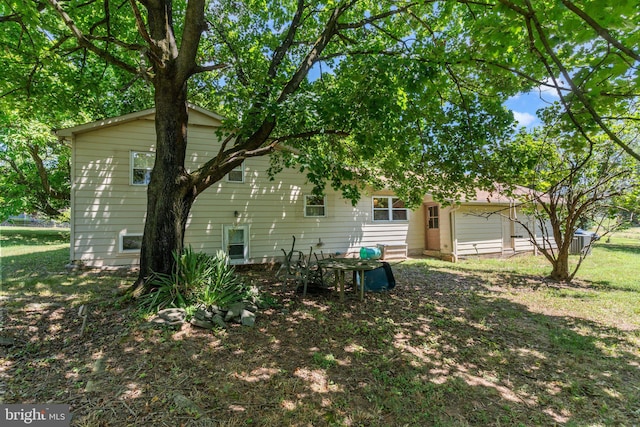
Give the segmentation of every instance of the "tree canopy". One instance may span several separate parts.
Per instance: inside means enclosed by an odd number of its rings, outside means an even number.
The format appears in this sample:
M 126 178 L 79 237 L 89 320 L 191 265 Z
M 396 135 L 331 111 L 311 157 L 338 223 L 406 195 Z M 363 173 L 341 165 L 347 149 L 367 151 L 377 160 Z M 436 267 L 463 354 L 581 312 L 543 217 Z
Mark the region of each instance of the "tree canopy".
M 157 155 L 149 189 L 147 222 L 141 258 L 141 278 L 151 268 L 170 269 L 172 250 L 181 249 L 185 224 L 193 199 L 247 158 L 272 154 L 276 145 L 285 144 L 300 154 L 275 156 L 272 170 L 297 164 L 321 190 L 327 183 L 342 190 L 346 197 L 356 199 L 362 185 L 389 186 L 408 200 L 417 201 L 426 190 L 443 199 L 453 198 L 491 181 L 491 168 L 485 160 L 512 133 L 513 116 L 502 104 L 511 95 L 544 85 L 557 89 L 565 125 L 586 136 L 595 126 L 636 159 L 640 156 L 612 127 L 638 121 L 638 57 L 640 10 L 636 2 L 592 0 L 578 5 L 569 1 L 498 0 L 494 1 L 313 1 L 229 0 L 31 1 L 2 0 L 0 24 L 11 31 L 3 39 L 4 61 L 17 52 L 22 63 L 13 68 L 29 69 L 5 95 L 30 97 L 38 87 L 65 87 L 72 82 L 93 82 L 96 92 L 118 97 L 113 81 L 147 82 L 152 86 L 156 111 Z M 217 111 L 227 117 L 221 152 L 191 172 L 183 168 L 187 139 L 187 99 Z M 99 63 L 117 78 L 101 80 Z

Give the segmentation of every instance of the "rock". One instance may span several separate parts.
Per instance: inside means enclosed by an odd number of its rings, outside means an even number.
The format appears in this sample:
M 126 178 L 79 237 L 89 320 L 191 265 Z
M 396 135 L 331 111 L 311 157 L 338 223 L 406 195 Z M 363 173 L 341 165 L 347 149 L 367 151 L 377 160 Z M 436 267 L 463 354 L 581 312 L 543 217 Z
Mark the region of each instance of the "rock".
M 216 305 L 212 305 L 209 307 L 209 311 L 213 313 L 214 315 L 217 314 L 223 316 L 228 311 Z
M 226 324 L 221 314 L 216 314 L 212 317 L 211 321 L 217 326 L 221 328 L 226 328 L 227 325 Z
M 213 312 L 209 310 L 200 308 L 199 307 L 194 314 L 194 318 L 201 320 L 210 321 L 213 316 Z
M 257 313 L 258 311 L 258 307 L 256 304 L 252 303 L 250 304 L 246 304 L 245 309 L 253 313 Z
M 99 388 L 97 384 L 94 380 L 88 380 L 85 386 L 84 392 L 90 393 L 95 392 L 99 390 Z
M 158 316 L 170 322 L 184 321 L 186 317 L 186 311 L 181 308 L 168 308 L 159 311 Z
M 247 310 L 243 310 L 240 317 L 241 323 L 244 326 L 254 327 L 255 323 L 256 314 L 252 312 Z
M 15 342 L 14 338 L 8 337 L 0 337 L 0 346 L 7 347 L 13 346 L 15 343 Z
M 206 329 L 213 329 L 216 325 L 211 321 L 199 319 L 195 317 L 191 319 L 190 323 L 195 326 Z
M 241 302 L 239 302 L 231 305 L 228 310 L 226 314 L 224 319 L 225 321 L 229 321 L 235 318 L 239 318 L 241 316 L 242 312 L 245 308 L 245 304 Z
M 153 324 L 161 325 L 166 326 L 178 326 L 182 325 L 185 321 L 186 315 L 186 310 L 179 308 L 167 308 L 159 311 L 157 316 L 150 321 Z

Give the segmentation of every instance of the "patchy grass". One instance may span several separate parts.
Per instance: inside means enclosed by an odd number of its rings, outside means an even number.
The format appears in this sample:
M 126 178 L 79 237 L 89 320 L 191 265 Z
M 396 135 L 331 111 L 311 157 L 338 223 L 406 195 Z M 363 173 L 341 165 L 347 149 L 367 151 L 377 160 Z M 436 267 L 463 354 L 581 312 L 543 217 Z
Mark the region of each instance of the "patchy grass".
M 391 293 L 368 293 L 363 303 L 353 296 L 341 304 L 336 294 L 314 295 L 304 299 L 275 281 L 271 269 L 251 269 L 243 273 L 278 304 L 259 313 L 255 329 L 237 326 L 211 332 L 185 325 L 179 329 L 150 328 L 131 306 L 121 305 L 111 291 L 128 283 L 134 277 L 95 272 L 67 273 L 63 267 L 67 260 L 54 245 L 27 262 L 17 256 L 7 269 L 3 249 L 2 336 L 16 340 L 12 347 L 0 347 L 0 392 L 4 403 L 70 403 L 74 426 L 177 425 L 264 426 L 527 425 L 639 425 L 640 421 L 640 293 L 632 278 L 640 276 L 636 245 L 624 243 L 613 252 L 602 241 L 585 264 L 621 253 L 635 262 L 618 268 L 615 275 L 593 279 L 588 268 L 570 287 L 545 281 L 548 268 L 541 257 L 524 257 L 507 260 L 471 260 L 453 265 L 434 260 L 412 260 L 393 267 L 398 285 Z M 89 304 L 90 314 L 85 334 L 80 337 L 77 304 Z

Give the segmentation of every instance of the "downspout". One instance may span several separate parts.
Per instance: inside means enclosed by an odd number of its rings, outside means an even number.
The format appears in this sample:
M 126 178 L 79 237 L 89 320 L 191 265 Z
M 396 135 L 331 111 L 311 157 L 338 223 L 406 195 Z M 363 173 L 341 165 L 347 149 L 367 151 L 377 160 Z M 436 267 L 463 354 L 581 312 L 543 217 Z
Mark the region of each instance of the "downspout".
M 457 248 L 457 237 L 455 223 L 455 212 L 458 208 L 458 206 L 451 208 L 449 213 L 450 219 L 450 233 L 452 249 L 452 262 L 456 263 L 458 259 Z

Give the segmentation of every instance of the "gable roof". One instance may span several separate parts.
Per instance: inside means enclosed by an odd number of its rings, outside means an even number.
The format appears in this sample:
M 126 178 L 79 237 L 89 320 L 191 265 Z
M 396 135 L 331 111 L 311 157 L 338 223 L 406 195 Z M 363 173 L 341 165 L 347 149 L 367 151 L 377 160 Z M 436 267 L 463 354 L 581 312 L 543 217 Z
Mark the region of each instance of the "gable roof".
M 155 108 L 151 108 L 115 117 L 107 118 L 79 125 L 73 127 L 56 130 L 55 133 L 60 139 L 65 139 L 70 138 L 76 135 L 125 123 L 137 120 L 146 119 L 153 120 L 155 117 Z M 210 118 L 219 121 L 223 121 L 224 117 L 205 109 L 192 104 L 188 104 L 189 109 L 204 115 Z

